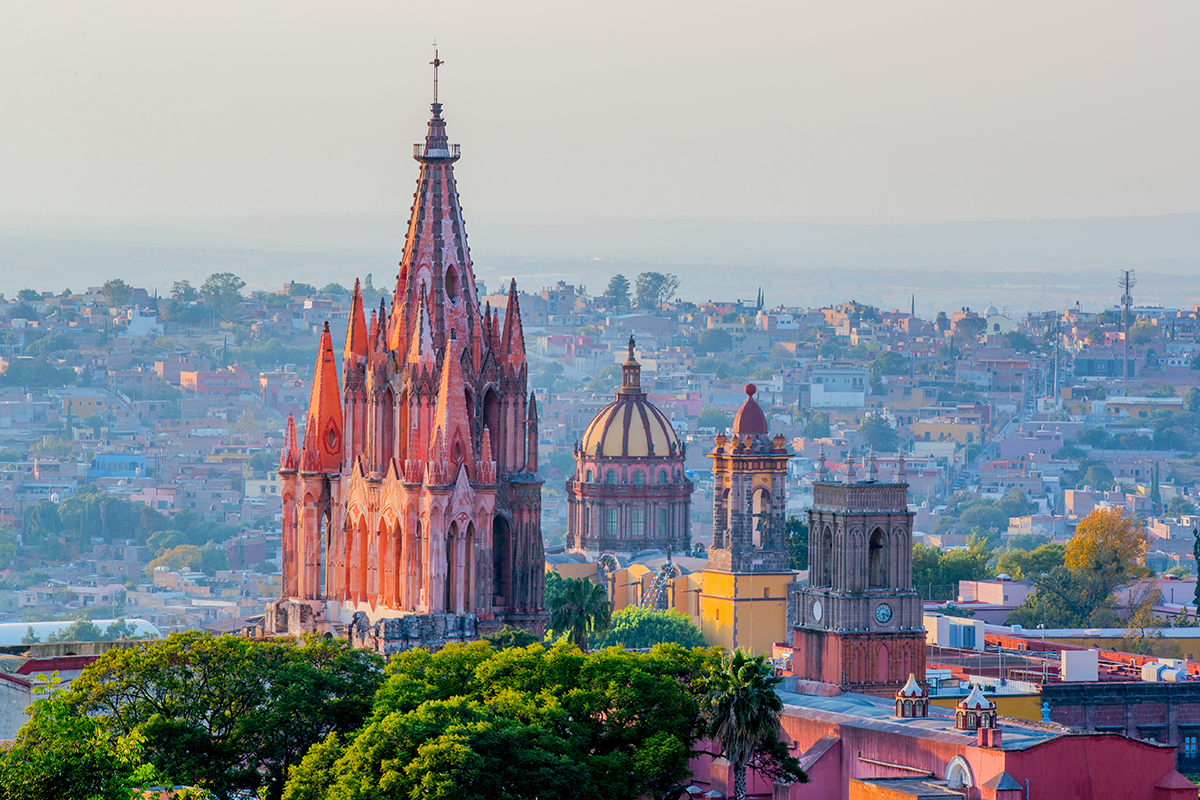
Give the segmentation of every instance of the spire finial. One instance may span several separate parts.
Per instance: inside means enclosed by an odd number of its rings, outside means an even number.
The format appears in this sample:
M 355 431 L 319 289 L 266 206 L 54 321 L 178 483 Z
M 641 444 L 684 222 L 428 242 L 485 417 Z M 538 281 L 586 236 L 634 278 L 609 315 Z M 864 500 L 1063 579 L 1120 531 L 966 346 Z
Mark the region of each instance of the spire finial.
M 439 58 L 438 49 L 435 40 L 434 44 L 435 50 L 435 57 L 433 61 L 429 62 L 434 68 L 434 97 L 433 102 L 438 104 L 438 73 L 440 66 L 444 64 L 445 62 Z

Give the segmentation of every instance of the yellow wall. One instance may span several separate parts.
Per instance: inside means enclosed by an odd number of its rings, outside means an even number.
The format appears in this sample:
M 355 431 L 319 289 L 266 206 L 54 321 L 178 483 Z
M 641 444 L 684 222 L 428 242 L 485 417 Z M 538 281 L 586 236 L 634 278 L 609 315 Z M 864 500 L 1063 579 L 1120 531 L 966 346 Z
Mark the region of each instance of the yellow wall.
M 64 412 L 76 416 L 87 416 L 108 410 L 108 402 L 105 395 L 98 394 L 93 396 L 66 396 L 62 398 Z
M 793 573 L 739 574 L 704 570 L 699 575 L 699 626 L 708 644 L 721 646 L 731 650 L 738 647 L 771 656 L 773 644 L 787 639 L 787 587 L 794 579 Z
M 594 582 L 598 582 L 598 564 L 593 562 L 586 563 L 546 564 L 545 567 L 547 571 L 556 571 L 562 578 L 572 579 L 585 578 Z
M 939 422 L 933 420 L 916 422 L 911 426 L 917 442 L 925 441 L 925 433 L 929 431 L 929 441 L 933 442 L 953 440 L 964 445 L 972 443 L 983 443 L 982 425 L 973 423 Z
M 1028 695 L 986 695 L 997 707 L 997 713 L 1001 716 L 1005 716 L 1035 722 L 1042 721 L 1041 706 L 1042 700 L 1040 695 L 1030 694 Z M 930 704 L 949 709 L 954 709 L 962 697 L 932 697 Z

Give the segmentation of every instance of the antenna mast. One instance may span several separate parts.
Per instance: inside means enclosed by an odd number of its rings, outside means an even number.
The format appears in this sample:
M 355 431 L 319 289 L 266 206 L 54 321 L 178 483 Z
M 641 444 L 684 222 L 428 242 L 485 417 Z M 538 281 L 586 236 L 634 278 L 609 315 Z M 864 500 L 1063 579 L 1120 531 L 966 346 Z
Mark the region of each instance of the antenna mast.
M 1132 289 L 1137 283 L 1134 270 L 1123 270 L 1119 281 L 1119 285 L 1123 291 L 1121 302 L 1123 306 L 1123 328 L 1124 332 L 1123 355 L 1123 390 L 1129 378 L 1129 367 L 1128 356 L 1130 311 L 1132 303 Z

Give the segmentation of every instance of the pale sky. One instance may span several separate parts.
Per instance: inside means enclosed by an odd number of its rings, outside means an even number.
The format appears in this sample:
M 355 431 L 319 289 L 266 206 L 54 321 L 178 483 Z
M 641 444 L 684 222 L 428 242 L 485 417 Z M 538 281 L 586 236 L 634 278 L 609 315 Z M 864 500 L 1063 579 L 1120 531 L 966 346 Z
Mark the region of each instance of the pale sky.
M 410 147 L 423 136 L 431 92 L 432 41 L 445 59 L 440 90 L 451 139 L 464 147 L 457 174 L 467 215 L 473 211 L 659 218 L 868 222 L 1146 215 L 1200 210 L 1200 2 L 1100 1 L 705 2 L 457 0 L 453 2 L 0 1 L 0 213 L 176 217 L 390 211 L 409 208 L 416 174 Z

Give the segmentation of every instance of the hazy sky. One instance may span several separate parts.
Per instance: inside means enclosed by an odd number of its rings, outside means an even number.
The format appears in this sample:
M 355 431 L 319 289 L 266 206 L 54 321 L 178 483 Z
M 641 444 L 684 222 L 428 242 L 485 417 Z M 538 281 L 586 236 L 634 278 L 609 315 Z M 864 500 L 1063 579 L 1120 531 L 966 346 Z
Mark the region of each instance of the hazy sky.
M 0 0 L 0 211 L 135 217 L 350 212 L 408 209 L 416 175 L 410 147 L 423 136 L 431 90 L 431 44 L 436 37 L 444 60 L 441 92 L 452 141 L 463 143 L 459 185 L 468 214 L 473 210 L 610 216 L 829 221 L 894 221 L 1137 215 L 1200 211 L 1200 3 L 1139 1 L 871 2 L 513 2 L 212 2 L 15 2 Z

